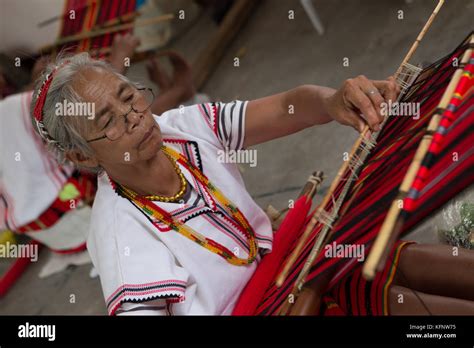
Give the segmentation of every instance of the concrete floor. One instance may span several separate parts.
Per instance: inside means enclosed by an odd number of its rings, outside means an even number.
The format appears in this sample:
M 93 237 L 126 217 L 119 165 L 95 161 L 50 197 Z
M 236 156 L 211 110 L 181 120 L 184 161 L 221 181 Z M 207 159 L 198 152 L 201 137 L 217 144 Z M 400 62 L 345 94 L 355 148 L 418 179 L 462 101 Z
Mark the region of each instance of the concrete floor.
M 435 0 L 415 0 L 409 5 L 403 0 L 313 0 L 327 31 L 324 36 L 318 36 L 297 0 L 266 0 L 261 3 L 231 46 L 202 91 L 216 100 L 229 101 L 237 98 L 242 100 L 253 99 L 290 89 L 301 84 L 317 84 L 337 88 L 345 79 L 362 74 L 374 79 L 382 79 L 394 73 L 408 49 L 435 6 Z M 279 208 L 285 207 L 289 199 L 294 198 L 310 173 L 315 170 L 324 170 L 327 178 L 317 199 L 325 192 L 342 161 L 343 153 L 349 150 L 357 135 L 352 129 L 335 124 L 317 127 L 255 147 L 258 151 L 258 165 L 253 168 L 244 165 L 242 169 L 247 188 L 257 202 L 263 207 L 270 203 Z M 38 279 L 38 273 L 49 252 L 43 250 L 37 263 L 30 266 L 9 294 L 0 301 L 0 314 L 106 314 L 99 281 L 89 277 L 90 266 L 80 266 L 42 280 Z M 432 61 L 448 53 L 472 30 L 473 0 L 449 0 L 444 7 L 413 58 L 411 62 Z M 216 26 L 206 17 L 198 21 L 196 27 L 173 45 L 192 61 Z M 144 66 L 133 66 L 128 73 L 130 77 L 146 80 Z M 242 49 L 245 53 L 238 68 L 233 66 L 233 59 Z M 288 20 L 288 10 L 295 10 L 295 20 Z M 343 67 L 342 61 L 344 57 L 350 58 L 350 67 Z M 404 20 L 397 19 L 398 10 L 404 10 Z M 75 294 L 76 302 L 72 305 L 69 300 L 71 294 Z M 419 239 L 432 240 L 432 236 L 424 234 Z

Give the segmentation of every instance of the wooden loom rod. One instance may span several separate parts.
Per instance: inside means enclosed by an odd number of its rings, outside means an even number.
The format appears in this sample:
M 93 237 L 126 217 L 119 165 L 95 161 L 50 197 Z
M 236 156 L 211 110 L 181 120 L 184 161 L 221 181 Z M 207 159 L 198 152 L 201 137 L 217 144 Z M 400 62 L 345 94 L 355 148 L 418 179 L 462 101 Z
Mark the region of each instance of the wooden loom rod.
M 324 173 L 321 171 L 314 171 L 310 177 L 308 179 L 306 183 L 298 196 L 298 198 L 304 195 L 307 197 L 306 202 L 309 202 L 309 200 L 312 200 L 316 193 L 324 178 Z
M 395 199 L 392 203 L 388 213 L 376 238 L 366 261 L 363 267 L 363 275 L 365 279 L 372 280 L 384 264 L 388 255 L 387 250 L 395 230 L 400 229 L 402 224 L 398 222 L 402 206 L 399 202 L 399 199 Z M 432 142 L 433 137 L 432 132 L 436 131 L 442 118 L 440 113 L 436 113 L 431 119 L 427 128 L 428 134 L 424 135 L 418 147 L 414 157 L 404 178 L 400 186 L 399 193 L 399 197 L 404 197 L 408 192 L 416 177 L 422 162 L 425 157 Z M 463 68 L 459 67 L 455 72 L 449 84 L 442 97 L 438 106 L 439 109 L 445 109 L 448 105 L 454 93 L 454 91 L 463 73 Z M 461 63 L 467 63 L 473 51 L 472 49 L 468 49 L 464 54 Z M 474 41 L 474 36 L 471 36 L 471 42 Z
M 40 49 L 40 52 L 48 52 L 58 46 L 66 43 L 84 39 L 91 38 L 110 33 L 133 28 L 155 24 L 166 21 L 172 20 L 175 16 L 172 14 L 163 15 L 141 20 L 112 27 L 102 29 L 69 36 L 62 38 L 58 40 L 54 43 L 50 45 L 44 47 Z
M 414 43 L 412 45 L 401 64 L 396 73 L 396 75 L 399 75 L 404 65 L 409 62 L 409 61 L 416 50 L 418 48 L 419 44 L 424 37 L 444 3 L 445 0 L 439 0 L 438 4 L 437 5 L 429 18 L 420 32 Z
M 395 75 L 397 78 L 401 72 L 402 72 L 403 68 L 409 61 L 418 47 L 420 43 L 431 26 L 435 18 L 439 12 L 445 1 L 446 0 L 439 0 L 437 5 L 427 21 L 418 35 L 416 39 L 410 48 L 396 72 Z M 369 131 L 369 127 L 366 125 L 358 140 L 359 144 L 355 143 L 354 146 L 359 146 L 361 138 Z
M 312 217 L 310 224 L 313 224 L 312 229 L 318 221 L 317 217 L 321 211 L 323 211 L 325 207 L 333 195 L 334 191 L 342 178 L 358 148 L 359 148 L 364 138 L 368 137 L 369 127 L 366 125 L 356 141 L 352 147 L 348 160 L 343 163 L 318 209 Z M 427 32 L 444 3 L 444 0 L 440 0 L 429 18 L 418 35 L 415 41 L 410 48 L 396 72 L 397 77 L 402 70 L 404 66 L 412 56 Z M 288 264 L 286 264 L 284 269 L 277 279 L 276 284 L 283 284 L 288 274 L 289 269 L 292 267 L 298 256 L 295 251 L 291 255 Z M 323 230 L 321 235 L 318 237 L 318 241 L 325 241 L 328 233 L 332 230 L 328 228 Z M 304 233 L 302 237 L 307 238 L 310 234 L 311 230 L 308 228 Z M 297 245 L 299 251 L 303 248 L 299 244 L 304 244 L 305 240 Z M 313 255 L 313 260 L 308 260 L 312 264 L 318 255 Z
M 305 230 L 299 240 L 297 245 L 290 255 L 288 261 L 285 265 L 283 269 L 278 276 L 276 282 L 276 286 L 279 287 L 283 284 L 286 279 L 291 268 L 296 261 L 300 253 L 303 248 L 305 243 L 311 234 L 318 221 L 317 217 L 324 209 L 324 208 L 332 197 L 332 193 L 335 189 L 340 180 L 346 171 L 349 164 L 349 160 L 343 163 L 338 172 L 335 179 L 331 184 L 328 190 L 328 192 L 324 197 L 322 201 L 313 215 Z M 349 156 L 350 159 L 354 154 L 360 144 L 361 140 L 359 137 L 356 142 L 357 146 L 354 145 Z
M 108 20 L 103 23 L 99 25 L 97 23 L 92 29 L 93 31 L 96 30 L 108 28 L 111 28 L 117 25 L 122 25 L 128 23 L 135 20 L 136 18 L 140 16 L 140 14 L 138 11 L 134 11 Z

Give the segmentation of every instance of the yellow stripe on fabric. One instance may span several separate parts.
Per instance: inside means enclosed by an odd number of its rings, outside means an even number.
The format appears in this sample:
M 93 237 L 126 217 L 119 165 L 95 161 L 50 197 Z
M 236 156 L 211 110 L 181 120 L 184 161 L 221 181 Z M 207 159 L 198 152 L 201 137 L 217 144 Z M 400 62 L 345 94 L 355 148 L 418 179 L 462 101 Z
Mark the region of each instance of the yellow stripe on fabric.
M 395 252 L 394 258 L 392 263 L 386 283 L 384 284 L 383 295 L 383 315 L 387 315 L 389 314 L 388 305 L 388 291 L 391 284 L 395 275 L 396 271 L 398 267 L 399 260 L 402 249 L 409 244 L 413 244 L 414 242 L 409 241 L 405 241 L 405 242 L 400 243 Z

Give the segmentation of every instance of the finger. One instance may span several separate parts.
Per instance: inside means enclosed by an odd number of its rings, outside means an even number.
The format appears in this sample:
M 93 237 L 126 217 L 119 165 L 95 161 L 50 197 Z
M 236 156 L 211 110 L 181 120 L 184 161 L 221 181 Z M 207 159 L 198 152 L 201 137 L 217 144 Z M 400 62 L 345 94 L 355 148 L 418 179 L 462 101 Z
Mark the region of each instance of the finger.
M 346 89 L 346 93 L 345 98 L 354 108 L 362 113 L 366 121 L 370 128 L 376 130 L 379 123 L 379 118 L 371 100 L 369 98 L 358 86 L 356 87 L 352 86 Z
M 365 133 L 365 139 L 370 140 L 371 140 L 372 132 L 373 131 L 369 130 Z
M 400 87 L 396 80 L 394 76 L 388 76 L 385 81 L 388 82 L 389 82 L 388 91 L 389 89 L 388 94 L 390 94 L 390 90 L 393 89 L 395 92 L 395 98 L 396 100 L 400 92 Z M 396 101 L 391 99 L 393 103 L 393 101 Z M 389 97 L 393 97 L 391 96 L 389 95 Z M 393 88 L 390 88 L 391 87 Z M 388 100 L 388 97 L 387 98 Z
M 396 101 L 399 93 L 400 93 L 400 89 L 398 85 L 393 78 L 389 80 L 381 81 L 373 81 L 373 84 L 381 91 L 383 91 L 383 96 L 387 103 L 390 102 L 392 103 Z
M 397 80 L 395 76 L 390 76 L 386 79 L 389 81 L 394 83 L 396 87 L 395 88 L 397 92 L 398 95 L 401 91 L 401 88 L 399 82 L 398 84 Z
M 359 76 L 360 82 L 359 86 L 363 92 L 368 96 L 372 103 L 375 109 L 378 123 L 382 122 L 383 118 L 382 109 L 383 104 L 385 101 L 383 97 L 377 87 L 369 80 L 364 76 Z
M 393 84 L 396 94 L 395 100 L 397 100 L 399 95 L 401 92 L 401 88 L 395 76 L 391 76 L 386 79 Z
M 345 110 L 345 119 L 349 125 L 353 127 L 354 129 L 360 133 L 362 133 L 365 128 L 367 125 L 366 120 L 364 119 L 359 115 L 355 112 L 351 110 L 347 110 L 346 112 Z

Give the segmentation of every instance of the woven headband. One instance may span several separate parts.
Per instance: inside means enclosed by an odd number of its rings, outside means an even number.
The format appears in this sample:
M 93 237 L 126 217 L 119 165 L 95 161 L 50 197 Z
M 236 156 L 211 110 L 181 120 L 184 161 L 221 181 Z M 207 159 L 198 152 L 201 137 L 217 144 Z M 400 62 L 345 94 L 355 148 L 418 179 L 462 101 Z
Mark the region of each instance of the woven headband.
M 43 123 L 43 109 L 47 94 L 54 77 L 58 70 L 70 62 L 66 61 L 60 65 L 59 65 L 52 70 L 46 77 L 44 81 L 39 89 L 33 112 L 33 115 L 35 119 L 37 128 L 41 137 L 49 143 L 55 144 L 59 149 L 63 150 L 62 146 L 55 140 L 50 136 Z

